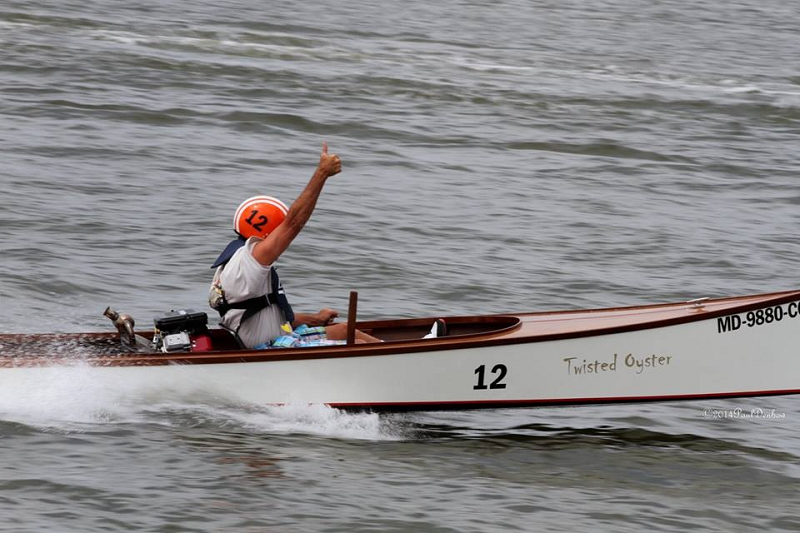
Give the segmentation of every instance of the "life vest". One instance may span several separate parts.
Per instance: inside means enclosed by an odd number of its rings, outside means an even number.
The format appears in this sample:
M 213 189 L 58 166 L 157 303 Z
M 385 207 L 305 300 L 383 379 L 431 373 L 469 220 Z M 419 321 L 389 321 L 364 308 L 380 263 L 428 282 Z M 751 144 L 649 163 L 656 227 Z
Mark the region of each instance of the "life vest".
M 270 305 L 277 305 L 283 313 L 286 321 L 290 323 L 294 322 L 294 313 L 283 288 L 276 269 L 271 266 L 269 274 L 271 278 L 271 292 L 239 302 L 230 303 L 226 299 L 223 288 L 214 283 L 209 298 L 209 305 L 219 312 L 220 318 L 233 309 L 244 309 L 245 311 L 240 321 L 239 328 L 247 320 Z M 220 266 L 224 267 L 236 251 L 245 244 L 246 239 L 240 238 L 229 244 L 211 268 L 215 268 Z
M 253 316 L 270 305 L 277 305 L 282 311 L 287 322 L 291 324 L 294 320 L 294 315 L 292 307 L 289 303 L 275 268 L 271 266 L 270 275 L 272 279 L 272 290 L 270 293 L 255 297 L 239 302 L 229 303 L 225 297 L 223 291 L 221 300 L 215 309 L 219 312 L 221 318 L 232 309 L 244 309 L 245 311 L 240 321 L 240 325 Z

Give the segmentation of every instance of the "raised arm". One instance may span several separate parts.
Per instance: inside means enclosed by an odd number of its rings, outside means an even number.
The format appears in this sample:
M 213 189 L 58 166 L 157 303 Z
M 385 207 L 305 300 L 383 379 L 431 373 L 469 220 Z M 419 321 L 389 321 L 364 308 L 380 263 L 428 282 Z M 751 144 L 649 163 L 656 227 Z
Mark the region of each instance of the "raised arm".
M 341 162 L 339 156 L 335 154 L 328 154 L 327 143 L 323 142 L 322 152 L 318 166 L 304 190 L 291 206 L 283 223 L 261 241 L 257 243 L 253 249 L 253 256 L 261 264 L 267 266 L 273 264 L 288 247 L 308 221 L 315 207 L 324 185 L 328 178 L 341 172 Z

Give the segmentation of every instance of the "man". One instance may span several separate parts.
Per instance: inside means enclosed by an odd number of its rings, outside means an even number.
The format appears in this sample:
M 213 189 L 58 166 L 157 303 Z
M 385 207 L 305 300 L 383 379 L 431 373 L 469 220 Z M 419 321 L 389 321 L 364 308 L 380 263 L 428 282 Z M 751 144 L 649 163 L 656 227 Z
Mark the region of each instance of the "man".
M 341 162 L 338 155 L 328 153 L 327 143 L 323 143 L 322 152 L 318 166 L 306 187 L 290 208 L 278 199 L 267 196 L 257 196 L 244 201 L 234 215 L 234 230 L 239 236 L 221 254 L 212 267 L 217 268 L 211 288 L 209 304 L 221 314 L 220 324 L 234 333 L 246 348 L 256 348 L 333 345 L 346 343 L 347 328 L 345 323 L 333 324 L 338 312 L 327 308 L 313 314 L 294 313 L 286 297 L 274 266 L 281 254 L 286 250 L 308 221 L 327 180 L 341 171 Z M 381 342 L 377 339 L 357 330 L 356 342 Z

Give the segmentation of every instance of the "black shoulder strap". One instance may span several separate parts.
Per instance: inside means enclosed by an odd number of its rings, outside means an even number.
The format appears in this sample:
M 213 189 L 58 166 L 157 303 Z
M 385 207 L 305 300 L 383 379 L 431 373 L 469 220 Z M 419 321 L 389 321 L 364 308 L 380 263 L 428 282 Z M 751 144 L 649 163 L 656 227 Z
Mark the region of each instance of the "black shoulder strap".
M 283 288 L 278 275 L 277 271 L 274 267 L 271 269 L 272 281 L 272 291 L 271 295 L 276 294 L 277 304 L 283 312 L 286 319 L 290 324 L 294 322 L 294 313 Z
M 270 305 L 278 305 L 283 312 L 287 321 L 291 324 L 294 320 L 294 314 L 278 277 L 276 269 L 273 267 L 270 272 L 272 292 L 267 294 L 251 298 L 240 302 L 230 303 L 224 297 L 220 305 L 216 308 L 222 318 L 229 311 L 233 309 L 244 309 L 245 311 L 240 321 L 240 325 L 259 312 Z

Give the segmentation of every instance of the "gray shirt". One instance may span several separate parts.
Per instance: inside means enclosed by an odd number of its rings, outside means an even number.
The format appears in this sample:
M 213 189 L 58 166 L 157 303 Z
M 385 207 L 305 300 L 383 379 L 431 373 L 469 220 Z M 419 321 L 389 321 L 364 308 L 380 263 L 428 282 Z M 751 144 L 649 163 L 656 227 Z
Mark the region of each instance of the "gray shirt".
M 214 282 L 220 285 L 228 302 L 232 304 L 272 292 L 271 267 L 260 264 L 252 255 L 252 250 L 259 239 L 251 237 L 243 247 L 236 251 L 228 263 L 218 268 L 214 277 Z M 283 334 L 281 326 L 286 320 L 283 313 L 277 305 L 269 305 L 241 324 L 241 319 L 245 311 L 238 309 L 230 309 L 219 322 L 227 328 L 237 332 L 246 347 L 251 348 L 272 340 Z

